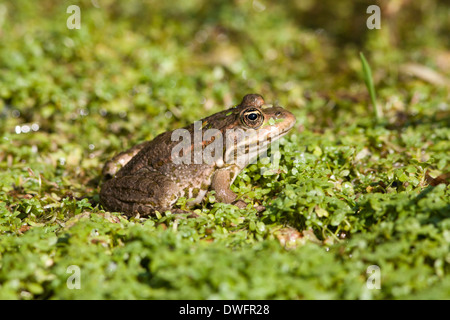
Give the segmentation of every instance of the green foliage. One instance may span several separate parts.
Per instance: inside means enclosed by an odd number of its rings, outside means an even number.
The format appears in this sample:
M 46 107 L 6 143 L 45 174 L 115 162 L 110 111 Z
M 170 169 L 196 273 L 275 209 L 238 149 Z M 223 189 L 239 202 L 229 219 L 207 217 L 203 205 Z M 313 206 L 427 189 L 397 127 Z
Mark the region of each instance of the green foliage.
M 382 117 L 382 110 L 379 109 L 376 100 L 376 94 L 372 76 L 372 72 L 370 66 L 362 52 L 360 52 L 360 57 L 362 65 L 363 73 L 365 82 L 370 95 L 370 97 L 374 111 L 376 119 L 380 121 Z
M 412 61 L 446 79 L 450 76 L 448 62 L 449 8 L 440 1 L 430 1 L 426 11 L 420 3 L 409 3 L 382 20 L 382 30 L 365 29 L 365 7 L 358 3 L 337 1 L 273 3 L 258 1 L 228 3 L 202 0 L 180 2 L 177 6 L 161 1 L 103 1 L 98 9 L 91 1 L 80 1 L 81 29 L 70 30 L 66 27 L 67 3 L 19 0 L 0 5 L 0 299 L 356 299 L 449 298 L 450 286 L 450 190 L 448 177 L 450 157 L 449 85 L 402 69 Z M 107 159 L 132 145 L 234 105 L 247 93 L 261 93 L 269 103 L 278 103 L 296 114 L 298 124 L 280 144 L 280 167 L 274 171 L 265 159 L 244 169 L 231 188 L 249 205 L 245 210 L 217 202 L 212 191 L 195 210 L 196 218 L 165 212 L 150 218 L 134 217 L 128 219 L 118 213 L 105 212 L 98 203 L 101 168 Z M 381 290 L 371 290 L 366 286 L 368 266 L 380 266 Z M 81 289 L 69 289 L 69 266 L 79 266 L 81 274 Z M 367 104 L 371 100 L 383 107 L 383 121 L 379 121 Z M 365 51 L 372 66 L 360 61 L 359 51 Z M 363 78 L 358 77 L 362 70 L 366 80 L 370 79 L 369 96 Z M 265 205 L 266 211 L 258 213 L 254 205 Z M 184 209 L 187 199 L 178 200 L 178 206 Z

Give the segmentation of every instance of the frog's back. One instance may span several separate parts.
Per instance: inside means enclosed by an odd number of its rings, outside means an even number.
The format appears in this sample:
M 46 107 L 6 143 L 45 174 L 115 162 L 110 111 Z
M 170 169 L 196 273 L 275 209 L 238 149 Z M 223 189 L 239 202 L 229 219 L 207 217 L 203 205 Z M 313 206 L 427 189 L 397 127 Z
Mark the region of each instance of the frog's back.
M 171 162 L 171 156 L 172 144 L 177 143 L 170 140 L 172 132 L 166 132 L 159 135 L 155 138 L 153 140 L 144 142 L 139 152 L 126 163 L 122 169 L 118 171 L 116 177 L 124 176 L 133 174 L 144 167 L 149 169 L 158 171 L 158 168 L 163 166 L 166 164 Z

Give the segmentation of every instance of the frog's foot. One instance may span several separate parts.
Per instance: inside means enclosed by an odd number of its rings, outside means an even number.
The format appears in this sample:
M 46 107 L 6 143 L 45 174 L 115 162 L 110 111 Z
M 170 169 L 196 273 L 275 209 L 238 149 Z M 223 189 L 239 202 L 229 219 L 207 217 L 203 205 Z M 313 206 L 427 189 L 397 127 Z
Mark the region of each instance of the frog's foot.
M 149 209 L 146 207 L 135 207 L 134 216 L 135 217 L 143 217 L 156 216 L 157 211 L 160 215 L 164 215 L 165 212 L 169 212 L 174 215 L 178 215 L 176 217 L 177 219 L 194 218 L 199 217 L 199 215 L 191 211 L 175 208 L 160 209 L 162 208 L 156 209 Z M 132 214 L 125 214 L 129 217 L 131 217 L 134 215 Z M 188 214 L 185 216 L 181 216 L 181 214 Z
M 242 209 L 246 208 L 248 204 L 242 200 L 239 199 L 239 200 L 234 201 L 232 204 L 236 206 L 241 209 Z M 259 213 L 260 213 L 266 210 L 265 206 L 260 205 L 252 207 Z
M 257 210 L 258 213 L 264 212 L 266 209 L 266 207 L 262 205 L 258 205 L 258 206 L 253 207 Z
M 173 214 L 189 214 L 185 217 L 188 218 L 195 218 L 199 217 L 199 215 L 192 211 L 186 210 L 176 208 L 174 209 L 167 209 Z
M 240 209 L 243 209 L 247 207 L 247 203 L 242 200 L 237 200 L 233 202 L 232 201 L 232 205 L 236 206 Z

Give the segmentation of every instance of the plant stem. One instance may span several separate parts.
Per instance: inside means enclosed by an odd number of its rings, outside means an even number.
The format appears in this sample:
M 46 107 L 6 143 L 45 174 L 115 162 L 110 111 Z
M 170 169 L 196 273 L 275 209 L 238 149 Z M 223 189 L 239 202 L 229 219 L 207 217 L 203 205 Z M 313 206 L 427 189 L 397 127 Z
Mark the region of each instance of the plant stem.
M 360 51 L 360 56 L 362 64 L 364 80 L 370 95 L 371 100 L 373 107 L 376 119 L 381 120 L 383 116 L 382 108 L 378 106 L 376 99 L 376 94 L 372 76 L 372 72 L 370 66 L 367 61 L 363 53 L 361 52 Z

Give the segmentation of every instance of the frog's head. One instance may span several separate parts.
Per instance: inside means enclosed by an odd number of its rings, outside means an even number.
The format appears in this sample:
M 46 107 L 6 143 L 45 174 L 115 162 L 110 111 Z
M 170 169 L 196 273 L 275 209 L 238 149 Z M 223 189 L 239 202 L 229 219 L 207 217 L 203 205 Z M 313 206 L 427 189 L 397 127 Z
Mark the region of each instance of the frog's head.
M 226 135 L 226 141 L 234 140 L 235 143 L 230 144 L 226 147 L 225 158 L 236 157 L 237 153 L 238 162 L 245 166 L 256 157 L 267 150 L 270 144 L 287 134 L 294 125 L 296 121 L 295 116 L 290 112 L 279 106 L 273 107 L 264 107 L 265 102 L 262 96 L 258 94 L 247 94 L 236 108 L 234 113 L 236 118 L 233 130 L 227 130 Z M 245 160 L 239 159 L 239 152 L 236 152 L 237 148 L 246 152 Z
M 263 97 L 258 94 L 248 94 L 243 99 L 241 103 L 238 107 L 240 110 L 239 119 L 243 130 L 257 130 L 270 131 L 266 133 L 275 139 L 277 135 L 284 135 L 294 126 L 296 119 L 292 113 L 279 106 L 263 108 L 265 103 Z

